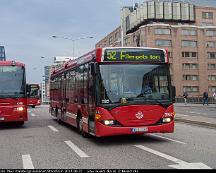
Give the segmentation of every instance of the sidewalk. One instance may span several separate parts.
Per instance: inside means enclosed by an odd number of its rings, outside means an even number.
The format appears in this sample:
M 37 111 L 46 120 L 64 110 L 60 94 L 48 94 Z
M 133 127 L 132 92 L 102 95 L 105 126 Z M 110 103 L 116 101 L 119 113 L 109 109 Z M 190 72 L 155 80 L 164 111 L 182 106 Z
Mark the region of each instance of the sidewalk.
M 208 127 L 211 127 L 216 128 L 216 105 L 214 104 L 210 104 L 207 106 L 208 105 L 203 106 L 202 104 L 190 104 L 184 105 L 184 103 L 174 103 L 175 107 L 202 107 L 215 108 L 215 118 L 211 118 L 203 116 L 197 116 L 196 114 L 196 116 L 180 114 L 176 113 L 175 117 L 175 121 L 178 122 L 182 122 L 191 124 L 200 125 Z
M 216 104 L 210 104 L 207 106 L 206 104 L 203 106 L 203 104 L 198 104 L 194 103 L 194 104 L 191 103 L 187 103 L 186 105 L 183 103 L 175 103 L 173 104 L 177 107 L 202 107 L 206 106 L 204 107 L 215 108 L 216 108 Z

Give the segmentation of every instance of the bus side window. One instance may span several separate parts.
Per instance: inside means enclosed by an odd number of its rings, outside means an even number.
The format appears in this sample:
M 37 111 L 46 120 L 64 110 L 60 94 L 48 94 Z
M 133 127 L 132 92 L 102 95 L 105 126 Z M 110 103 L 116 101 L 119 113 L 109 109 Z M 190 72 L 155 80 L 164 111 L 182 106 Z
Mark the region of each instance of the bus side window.
M 85 64 L 84 67 L 84 71 L 83 75 L 84 81 L 83 80 L 84 84 L 84 104 L 87 104 L 88 102 L 88 87 L 89 89 L 88 82 L 88 64 Z

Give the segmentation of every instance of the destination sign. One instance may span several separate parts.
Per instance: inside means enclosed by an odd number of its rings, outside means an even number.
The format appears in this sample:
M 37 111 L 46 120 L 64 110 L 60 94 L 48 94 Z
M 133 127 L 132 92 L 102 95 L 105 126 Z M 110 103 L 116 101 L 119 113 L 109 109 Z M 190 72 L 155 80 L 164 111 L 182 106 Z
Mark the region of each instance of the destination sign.
M 153 62 L 157 63 L 156 62 L 160 63 L 165 62 L 165 54 L 163 50 L 152 49 L 128 48 L 124 48 L 120 49 L 107 49 L 105 50 L 104 59 L 105 62 Z

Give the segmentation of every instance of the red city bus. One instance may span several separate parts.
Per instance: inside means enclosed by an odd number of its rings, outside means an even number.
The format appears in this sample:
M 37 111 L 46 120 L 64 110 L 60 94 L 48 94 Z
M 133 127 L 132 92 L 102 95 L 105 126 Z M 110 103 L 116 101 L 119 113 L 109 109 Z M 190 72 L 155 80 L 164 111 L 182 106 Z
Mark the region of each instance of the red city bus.
M 27 105 L 26 86 L 26 82 L 25 65 L 19 62 L 11 61 L 0 61 L 0 122 L 17 122 L 18 124 L 23 125 L 25 121 L 29 120 L 28 119 L 27 114 Z
M 57 121 L 62 121 L 77 127 L 80 132 L 84 137 L 90 134 L 97 137 L 118 135 L 152 133 L 170 133 L 174 132 L 174 108 L 173 104 L 175 96 L 175 87 L 171 85 L 171 81 L 167 51 L 163 49 L 136 47 L 114 47 L 110 48 L 99 48 L 74 60 L 69 61 L 62 67 L 52 72 L 51 76 L 50 95 L 50 111 L 53 116 L 57 117 Z
M 31 108 L 35 108 L 35 106 L 39 106 L 41 103 L 40 91 L 40 87 L 39 84 L 28 84 L 29 90 L 29 92 L 27 94 L 27 105 L 33 107 Z

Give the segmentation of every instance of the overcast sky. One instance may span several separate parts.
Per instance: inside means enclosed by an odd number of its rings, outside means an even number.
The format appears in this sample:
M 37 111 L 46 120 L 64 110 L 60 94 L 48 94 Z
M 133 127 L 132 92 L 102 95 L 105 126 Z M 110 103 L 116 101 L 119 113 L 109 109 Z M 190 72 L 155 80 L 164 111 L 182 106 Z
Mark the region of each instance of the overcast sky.
M 51 65 L 54 56 L 72 56 L 73 52 L 73 42 L 65 39 L 56 39 L 52 38 L 53 35 L 75 39 L 82 37 L 87 37 L 91 36 L 95 38 L 91 39 L 84 39 L 75 42 L 75 55 L 80 55 L 94 49 L 96 43 L 119 26 L 120 24 L 120 10 L 121 6 L 132 5 L 133 1 L 140 3 L 144 1 L 140 0 L 0 0 L 0 45 L 5 46 L 7 59 L 20 61 L 26 64 L 27 74 L 27 82 L 39 83 L 42 81 L 43 69 L 43 65 Z M 192 3 L 209 6 L 216 6 L 216 0 L 191 0 Z M 40 57 L 46 57 L 43 59 Z

